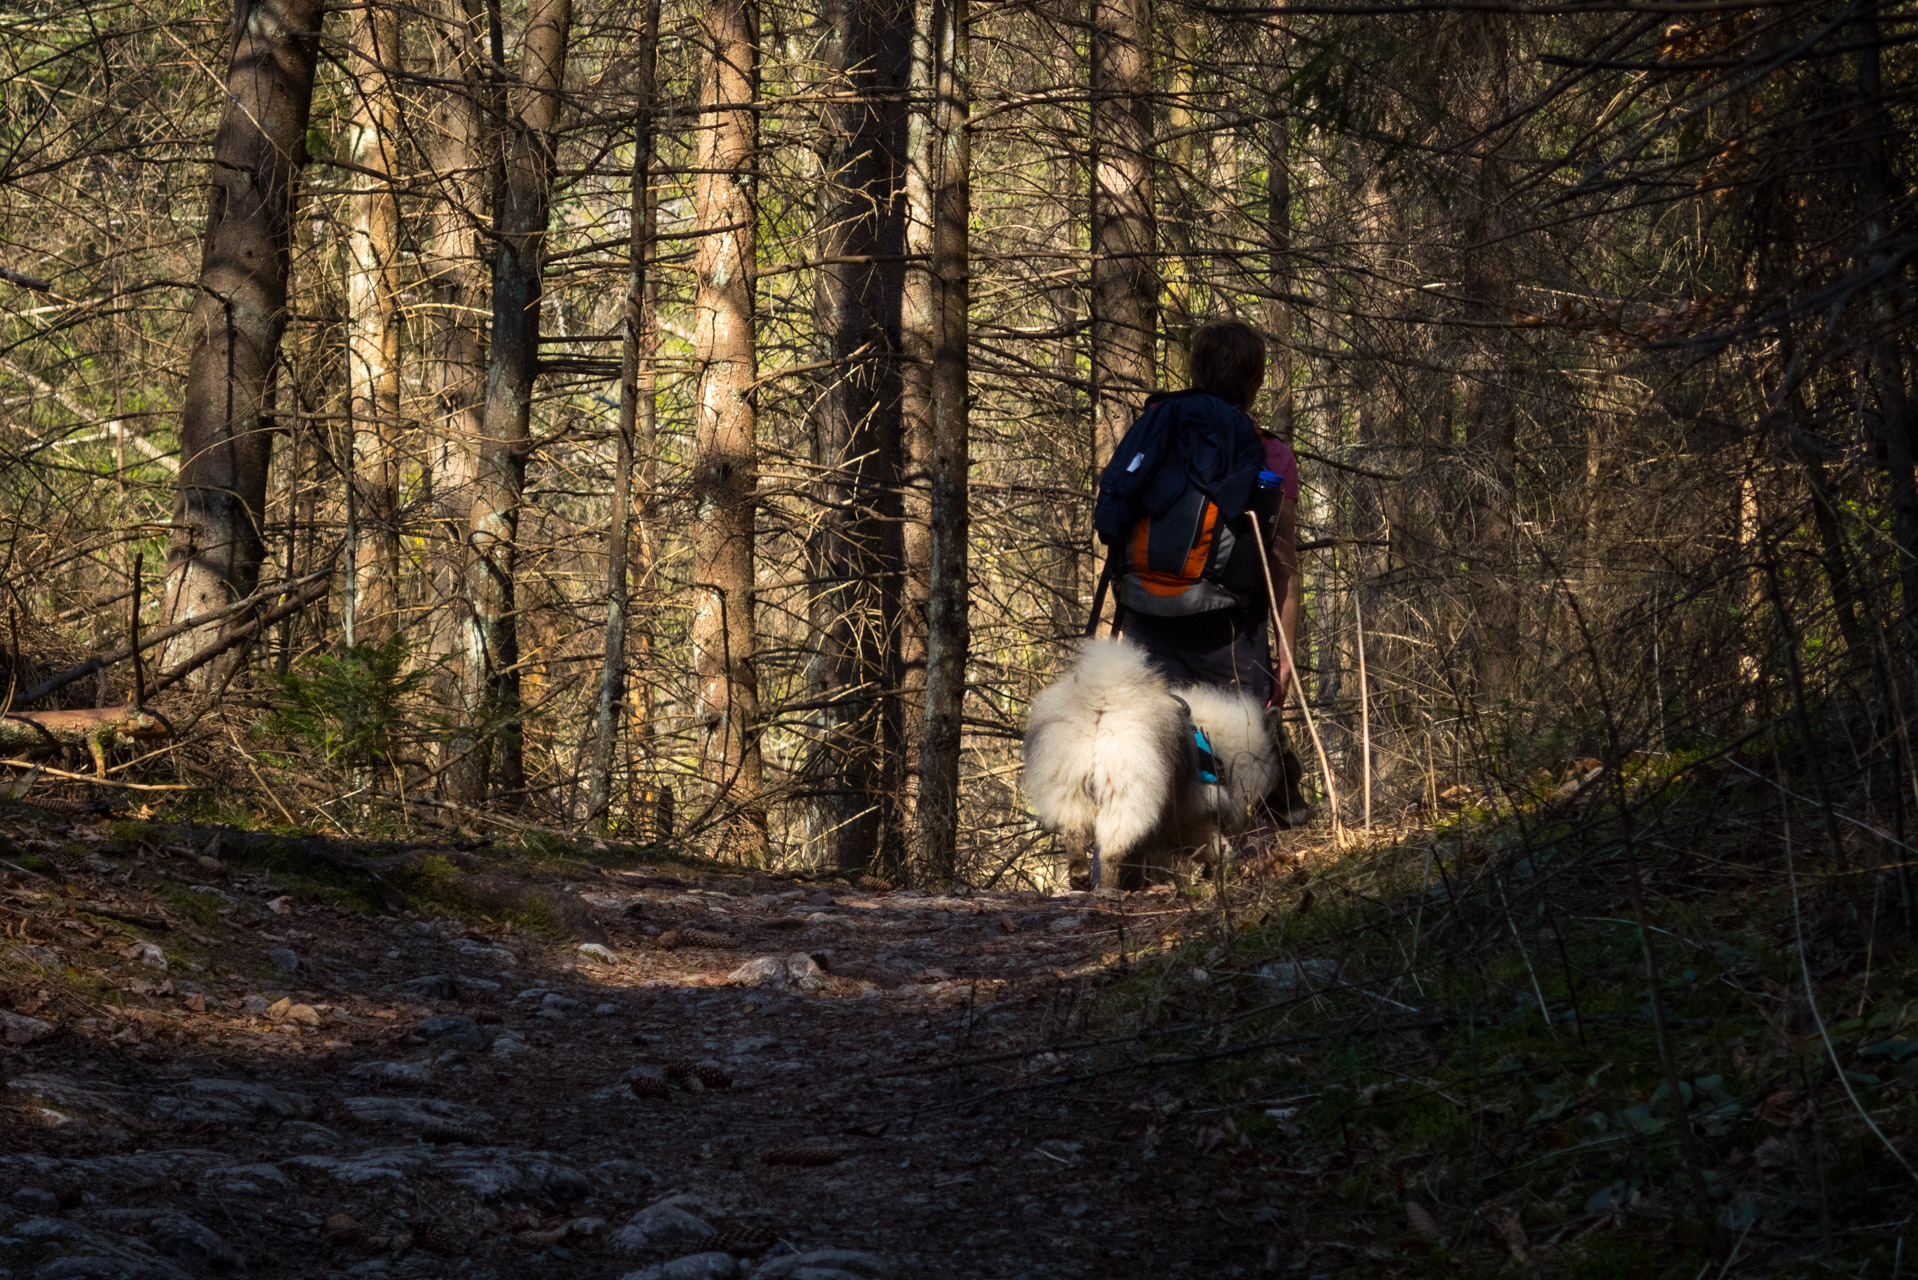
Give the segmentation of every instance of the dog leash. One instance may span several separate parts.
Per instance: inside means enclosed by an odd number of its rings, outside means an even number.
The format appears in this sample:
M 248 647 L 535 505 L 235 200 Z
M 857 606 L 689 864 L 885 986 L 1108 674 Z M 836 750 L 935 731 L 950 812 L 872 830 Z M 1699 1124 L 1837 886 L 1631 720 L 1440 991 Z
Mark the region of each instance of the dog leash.
M 1118 577 L 1119 545 L 1115 543 L 1108 546 L 1106 559 L 1097 585 L 1090 613 L 1082 632 L 1084 638 L 1090 638 L 1096 633 L 1109 586 Z M 1120 633 L 1126 609 L 1122 598 L 1115 596 L 1112 634 L 1116 635 Z

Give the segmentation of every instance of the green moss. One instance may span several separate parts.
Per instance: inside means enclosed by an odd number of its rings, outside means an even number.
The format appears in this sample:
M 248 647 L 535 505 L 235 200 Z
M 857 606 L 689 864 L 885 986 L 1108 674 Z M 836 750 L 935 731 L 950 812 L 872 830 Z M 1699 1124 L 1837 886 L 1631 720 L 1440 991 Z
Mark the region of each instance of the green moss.
M 429 854 L 398 874 L 399 886 L 410 895 L 427 896 L 459 879 L 461 873 L 448 858 L 438 854 Z
M 214 894 L 190 890 L 173 885 L 162 884 L 154 887 L 155 894 L 181 915 L 185 916 L 203 929 L 213 927 L 221 923 L 220 908 L 226 905 L 222 899 Z
M 496 874 L 470 875 L 443 856 L 435 854 L 425 856 L 395 875 L 395 884 L 413 900 L 416 908 L 441 912 L 469 922 L 511 923 L 520 932 L 560 940 L 571 937 L 549 897 L 527 888 L 517 877 Z

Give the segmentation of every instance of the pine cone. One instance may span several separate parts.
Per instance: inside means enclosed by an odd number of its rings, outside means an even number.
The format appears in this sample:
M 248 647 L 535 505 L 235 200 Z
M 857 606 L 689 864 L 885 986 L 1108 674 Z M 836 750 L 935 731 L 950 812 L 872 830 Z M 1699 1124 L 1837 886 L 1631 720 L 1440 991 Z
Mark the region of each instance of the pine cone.
M 654 946 L 660 949 L 669 950 L 677 948 L 681 942 L 680 933 L 676 930 L 667 930 L 656 937 L 653 942 Z
M 449 1233 L 437 1223 L 426 1223 L 415 1227 L 413 1237 L 413 1246 L 440 1255 L 450 1255 L 456 1252 L 456 1245 Z
M 761 1159 L 766 1164 L 799 1167 L 819 1167 L 833 1164 L 847 1157 L 851 1153 L 844 1149 L 818 1144 L 798 1144 L 774 1149 L 763 1152 Z
M 696 1065 L 692 1060 L 680 1059 L 667 1063 L 664 1069 L 664 1076 L 666 1080 L 690 1092 L 700 1092 L 704 1090 L 704 1083 L 696 1073 Z
M 719 1063 L 708 1060 L 694 1064 L 692 1070 L 694 1076 L 706 1089 L 719 1090 L 730 1089 L 732 1078 Z
M 1444 1233 L 1428 1210 L 1416 1200 L 1408 1200 L 1405 1205 L 1407 1224 L 1408 1228 L 1418 1236 L 1428 1241 L 1437 1242 L 1444 1238 Z
M 736 949 L 741 945 L 737 940 L 725 934 L 698 928 L 686 928 L 677 931 L 678 945 L 727 950 Z
M 723 1252 L 739 1257 L 753 1257 L 763 1253 L 771 1247 L 773 1238 L 760 1229 L 736 1224 L 722 1225 L 712 1236 L 688 1242 L 686 1246 L 697 1252 Z
M 335 1245 L 348 1246 L 360 1243 L 366 1239 L 366 1232 L 351 1215 L 344 1213 L 336 1213 L 326 1220 L 325 1227 Z
M 628 1082 L 628 1087 L 635 1097 L 648 1100 L 663 1100 L 671 1097 L 672 1089 L 667 1079 L 655 1074 L 648 1073 L 636 1076 Z
M 895 887 L 891 882 L 878 876 L 868 875 L 862 875 L 855 881 L 856 887 L 871 892 L 889 892 Z

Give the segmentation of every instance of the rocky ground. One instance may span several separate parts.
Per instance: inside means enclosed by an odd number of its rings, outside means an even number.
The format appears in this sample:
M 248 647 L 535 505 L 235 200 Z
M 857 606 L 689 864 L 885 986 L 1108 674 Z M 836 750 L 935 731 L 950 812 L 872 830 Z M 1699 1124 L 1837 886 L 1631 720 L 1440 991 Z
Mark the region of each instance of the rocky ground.
M 411 850 L 395 861 L 447 901 L 465 877 L 492 886 L 478 906 L 438 911 L 417 891 L 377 908 L 226 854 L 212 833 L 19 810 L 0 859 L 0 1275 L 49 1280 L 175 1280 L 197 1276 L 710 1278 L 873 1280 L 882 1277 L 1129 1277 L 1256 1274 L 1270 1266 L 1259 1215 L 1216 1203 L 1198 1169 L 1178 1169 L 1152 1142 L 1152 1100 L 1135 1077 L 1068 1082 L 1097 1061 L 1075 1056 L 1088 997 L 1122 964 L 1208 922 L 1176 897 L 980 892 L 948 896 L 616 860 L 611 864 Z

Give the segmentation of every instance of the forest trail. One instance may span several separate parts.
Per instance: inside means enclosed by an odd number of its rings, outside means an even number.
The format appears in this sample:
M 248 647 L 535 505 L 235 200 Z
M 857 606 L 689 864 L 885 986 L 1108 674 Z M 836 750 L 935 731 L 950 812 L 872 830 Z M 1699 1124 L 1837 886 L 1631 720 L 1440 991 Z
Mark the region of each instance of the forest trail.
M 1177 1178 L 1142 1144 L 1136 1077 L 1059 1087 L 1089 1062 L 1072 1052 L 1089 994 L 1111 966 L 1218 918 L 1170 896 L 971 892 L 943 897 L 663 864 L 518 863 L 453 851 L 407 850 L 414 871 L 484 886 L 496 902 L 545 903 L 569 939 L 421 910 L 383 916 L 286 887 L 287 876 L 224 866 L 210 828 L 203 847 L 100 819 L 10 820 L 0 972 L 13 1013 L 0 1062 L 0 1276 L 83 1278 L 556 1276 L 661 1278 L 1116 1277 L 1257 1273 L 1271 1264 L 1253 1218 L 1220 1210 L 1195 1172 Z

